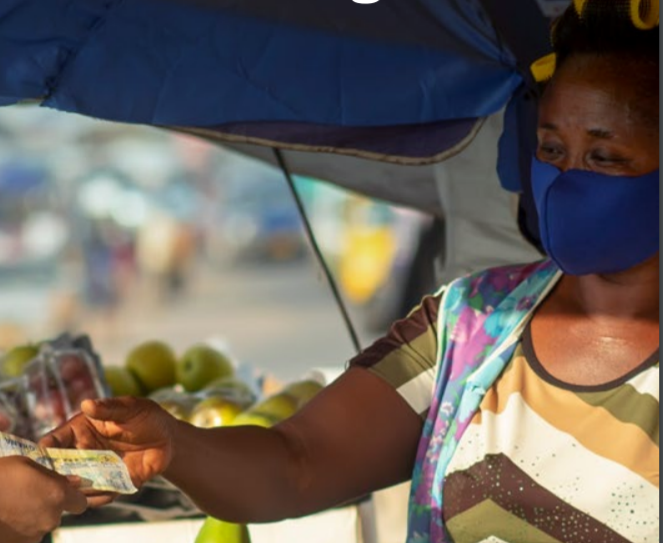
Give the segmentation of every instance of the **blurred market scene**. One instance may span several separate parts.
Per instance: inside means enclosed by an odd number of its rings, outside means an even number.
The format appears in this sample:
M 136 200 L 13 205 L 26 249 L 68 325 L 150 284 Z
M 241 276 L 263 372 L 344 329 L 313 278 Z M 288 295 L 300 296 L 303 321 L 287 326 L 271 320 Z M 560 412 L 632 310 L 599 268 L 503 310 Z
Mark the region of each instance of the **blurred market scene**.
M 280 170 L 193 138 L 150 128 L 113 124 L 30 107 L 0 109 L 0 288 L 0 348 L 6 350 L 16 343 L 39 340 L 67 330 L 88 333 L 106 360 L 118 362 L 131 346 L 142 339 L 166 337 L 177 347 L 212 336 L 227 340 L 239 357 L 284 377 L 293 377 L 314 365 L 341 365 L 353 352 L 328 288 L 316 268 L 293 198 Z M 364 198 L 316 180 L 299 177 L 296 181 L 319 244 L 349 303 L 358 309 L 398 288 L 393 278 L 412 256 L 419 233 L 431 219 L 425 215 Z M 370 330 L 368 310 L 355 316 L 367 339 L 384 330 L 379 325 Z M 310 345 L 279 339 L 292 333 L 278 328 L 307 331 L 298 336 Z M 252 336 L 258 327 L 265 338 L 257 346 Z
M 192 137 L 153 128 L 103 122 L 29 106 L 0 109 L 0 296 L 1 416 L 10 419 L 9 431 L 34 441 L 78 411 L 82 399 L 126 394 L 150 396 L 177 416 L 204 427 L 219 426 L 247 411 L 244 423 L 270 425 L 292 414 L 307 398 L 340 373 L 356 349 L 321 266 L 326 265 L 334 279 L 360 344 L 365 346 L 384 333 L 390 322 L 404 315 L 433 284 L 432 259 L 421 259 L 420 245 L 436 223 L 432 216 L 365 197 L 311 178 L 296 177 L 294 186 L 325 262 L 316 260 L 291 189 L 280 169 Z M 116 513 L 89 520 L 91 526 L 111 519 L 151 521 L 200 515 L 187 497 L 163 481 L 157 481 L 137 499 L 118 503 Z M 163 368 L 208 355 L 222 359 L 222 367 L 209 375 L 171 376 Z M 153 370 L 134 359 L 152 359 Z
M 341 373 L 357 351 L 368 346 L 446 278 L 492 262 L 524 260 L 534 253 L 517 230 L 509 198 L 492 176 L 493 142 L 501 123 L 491 120 L 474 146 L 491 152 L 462 155 L 436 168 L 445 216 L 394 205 L 310 177 L 292 176 L 274 165 L 190 135 L 156 128 L 107 122 L 23 105 L 0 109 L 0 374 L 0 423 L 15 435 L 34 441 L 78 412 L 83 399 L 127 395 L 150 397 L 175 416 L 203 428 L 245 423 L 270 426 L 290 416 Z M 51 541 L 61 543 L 129 537 L 129 541 L 152 540 L 161 521 L 173 541 L 191 540 L 210 531 L 227 534 L 210 542 L 247 543 L 248 527 L 221 525 L 201 530 L 202 514 L 184 494 L 160 477 L 133 497 L 119 500 L 103 510 L 65 519 Z M 403 538 L 408 487 L 403 485 L 310 519 L 250 527 L 252 543 L 305 541 L 307 530 L 317 533 L 329 524 L 329 542 L 397 543 Z M 483 190 L 488 206 L 477 206 L 472 194 Z

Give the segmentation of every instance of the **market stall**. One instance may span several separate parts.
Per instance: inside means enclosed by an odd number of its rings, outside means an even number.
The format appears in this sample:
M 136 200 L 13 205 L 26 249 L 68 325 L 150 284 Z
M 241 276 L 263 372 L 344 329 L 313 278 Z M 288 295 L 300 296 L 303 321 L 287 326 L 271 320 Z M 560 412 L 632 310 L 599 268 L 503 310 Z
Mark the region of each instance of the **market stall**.
M 316 177 L 382 199 L 418 209 L 445 221 L 445 246 L 437 279 L 491 264 L 527 260 L 536 254 L 522 234 L 535 242 L 538 238 L 527 181 L 535 100 L 529 64 L 548 50 L 548 23 L 569 1 L 547 0 L 480 0 L 468 2 L 420 0 L 403 5 L 384 0 L 370 6 L 303 1 L 288 2 L 288 10 L 271 2 L 223 2 L 164 0 L 73 2 L 22 0 L 5 0 L 0 6 L 0 104 L 36 105 L 122 123 L 150 125 L 195 136 L 281 166 L 284 176 L 294 172 Z M 54 536 L 54 543 L 122 537 L 126 529 L 143 540 L 182 541 L 198 530 L 203 521 L 176 490 L 157 486 L 137 503 L 126 501 L 90 520 L 91 528 L 81 518 Z M 359 503 L 309 519 L 250 529 L 253 543 L 295 541 L 293 531 L 325 533 L 336 543 L 372 543 L 376 514 Z M 99 381 L 90 396 L 111 394 L 106 373 L 90 354 Z M 75 412 L 80 398 L 73 398 L 57 420 L 47 420 L 48 428 Z M 268 391 L 251 384 L 261 400 L 268 399 Z M 31 367 L 50 368 L 52 358 Z M 522 195 L 512 199 L 500 186 Z

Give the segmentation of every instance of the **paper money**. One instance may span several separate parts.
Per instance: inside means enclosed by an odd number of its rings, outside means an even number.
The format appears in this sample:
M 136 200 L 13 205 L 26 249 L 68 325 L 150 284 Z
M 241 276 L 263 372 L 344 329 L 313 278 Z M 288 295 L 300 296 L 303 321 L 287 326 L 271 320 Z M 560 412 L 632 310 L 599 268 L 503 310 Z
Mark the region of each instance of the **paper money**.
M 8 434 L 0 432 L 0 457 L 13 456 L 22 456 L 27 457 L 47 468 L 53 470 L 62 475 L 73 475 L 81 477 L 83 484 L 83 488 L 104 492 L 110 492 L 122 494 L 131 494 L 138 491 L 132 482 L 125 464 L 119 456 L 112 451 L 81 450 L 71 449 L 45 448 L 39 447 L 36 443 Z

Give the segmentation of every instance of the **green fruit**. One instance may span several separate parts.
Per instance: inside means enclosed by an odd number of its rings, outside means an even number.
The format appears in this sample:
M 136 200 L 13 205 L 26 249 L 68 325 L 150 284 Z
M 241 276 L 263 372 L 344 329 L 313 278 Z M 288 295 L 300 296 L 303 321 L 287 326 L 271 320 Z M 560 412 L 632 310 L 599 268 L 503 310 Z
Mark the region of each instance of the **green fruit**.
M 298 409 L 307 403 L 325 387 L 322 384 L 314 380 L 302 380 L 304 381 L 295 382 L 288 385 L 283 391 L 297 399 Z
M 250 543 L 250 537 L 247 526 L 243 525 L 233 524 L 209 517 L 205 521 L 201 529 L 196 538 L 195 543 Z
M 292 416 L 297 410 L 298 403 L 296 399 L 290 395 L 283 392 L 271 396 L 252 407 L 250 411 L 254 413 L 264 414 L 275 420 L 280 421 L 284 420 Z
M 39 351 L 39 347 L 31 344 L 17 346 L 9 350 L 2 358 L 2 374 L 6 377 L 17 377 L 21 375 L 26 365 L 38 355 Z
M 188 349 L 183 355 L 177 364 L 176 371 L 176 379 L 187 391 L 192 392 L 198 391 L 209 384 L 213 381 L 221 378 L 234 376 L 235 371 L 231 362 L 226 356 L 215 349 L 207 345 L 199 344 Z
M 104 375 L 112 396 L 116 397 L 121 396 L 143 396 L 143 391 L 139 383 L 132 373 L 127 368 L 116 366 L 109 366 L 104 368 Z
M 266 414 L 247 411 L 240 414 L 232 420 L 231 426 L 258 426 L 266 428 L 269 428 L 280 422 Z
M 219 397 L 212 397 L 201 401 L 193 409 L 188 419 L 191 424 L 201 428 L 212 428 L 230 425 L 232 422 L 242 411 L 241 407 L 234 403 Z
M 125 366 L 134 376 L 144 391 L 149 393 L 162 388 L 171 386 L 175 384 L 176 370 L 176 357 L 172 349 L 165 343 L 161 341 L 146 341 L 133 348 L 126 358 Z

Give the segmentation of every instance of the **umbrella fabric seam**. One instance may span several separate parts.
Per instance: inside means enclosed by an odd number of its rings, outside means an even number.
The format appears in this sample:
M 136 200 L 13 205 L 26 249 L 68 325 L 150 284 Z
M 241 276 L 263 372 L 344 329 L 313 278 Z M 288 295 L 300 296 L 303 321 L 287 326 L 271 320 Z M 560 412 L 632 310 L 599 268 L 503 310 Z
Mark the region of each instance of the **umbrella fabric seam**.
M 321 153 L 329 153 L 360 158 L 401 165 L 420 166 L 435 164 L 448 159 L 464 150 L 474 139 L 483 125 L 485 119 L 478 119 L 470 133 L 455 145 L 435 155 L 424 158 L 416 158 L 401 156 L 397 156 L 351 148 L 340 148 L 331 146 L 311 145 L 292 143 L 287 143 L 261 138 L 246 136 L 240 136 L 217 132 L 203 128 L 180 127 L 174 126 L 163 126 L 162 128 L 176 130 L 219 142 L 245 143 L 293 151 L 297 151 Z

